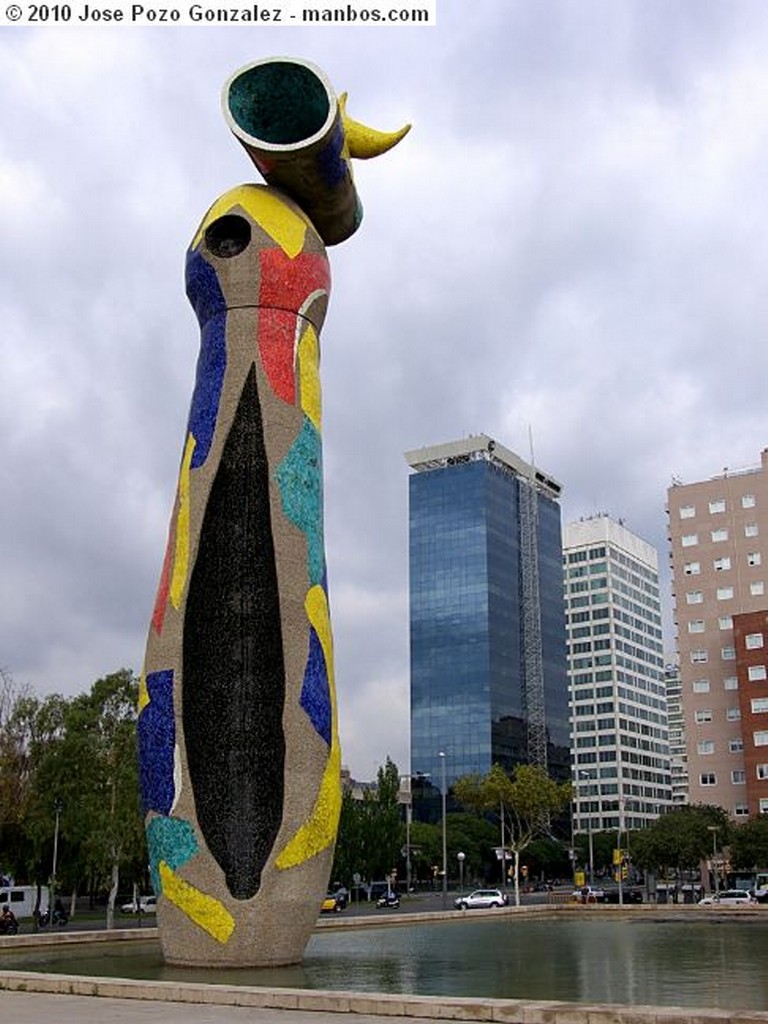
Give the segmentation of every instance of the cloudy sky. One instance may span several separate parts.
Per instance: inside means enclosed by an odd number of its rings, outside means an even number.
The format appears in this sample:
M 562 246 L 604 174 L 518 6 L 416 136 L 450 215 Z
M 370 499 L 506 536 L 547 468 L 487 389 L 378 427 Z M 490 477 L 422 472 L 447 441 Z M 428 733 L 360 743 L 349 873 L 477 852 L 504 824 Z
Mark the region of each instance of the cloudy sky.
M 253 178 L 252 167 L 226 128 L 219 107 L 220 86 L 233 70 L 252 59 L 287 52 L 323 66 L 339 92 L 348 89 L 351 115 L 386 130 L 412 120 L 414 130 L 393 153 L 356 169 L 366 216 L 359 234 L 331 251 L 335 287 L 322 339 L 327 543 L 345 762 L 359 778 L 369 778 L 387 754 L 408 769 L 407 450 L 484 431 L 527 458 L 531 428 L 537 464 L 564 483 L 563 518 L 608 510 L 666 554 L 664 496 L 673 474 L 687 482 L 756 463 L 768 437 L 768 61 L 768 5 L 758 0 L 438 0 L 438 26 L 430 28 L 5 28 L 0 31 L 0 306 L 3 328 L 0 338 L 0 665 L 38 693 L 80 693 L 97 677 L 123 666 L 139 671 L 163 552 L 198 348 L 198 328 L 182 289 L 184 251 L 205 209 L 224 189 Z

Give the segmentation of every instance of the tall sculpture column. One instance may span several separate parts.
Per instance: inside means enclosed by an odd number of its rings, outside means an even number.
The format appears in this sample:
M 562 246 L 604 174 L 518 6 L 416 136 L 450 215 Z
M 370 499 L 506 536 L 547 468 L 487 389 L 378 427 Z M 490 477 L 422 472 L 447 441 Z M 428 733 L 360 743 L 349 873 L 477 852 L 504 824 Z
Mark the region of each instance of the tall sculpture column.
M 303 61 L 281 58 L 254 62 L 234 74 L 224 87 L 224 116 L 269 185 L 244 184 L 221 195 L 206 213 L 187 252 L 186 291 L 200 323 L 200 351 L 166 553 L 149 634 L 139 700 L 140 782 L 162 947 L 168 962 L 205 965 L 273 965 L 300 962 L 327 885 L 340 809 L 340 755 L 323 532 L 320 361 L 319 339 L 331 285 L 325 245 L 343 241 L 359 227 L 361 215 L 349 158 L 373 156 L 395 144 L 407 132 L 377 133 L 349 119 L 322 71 Z

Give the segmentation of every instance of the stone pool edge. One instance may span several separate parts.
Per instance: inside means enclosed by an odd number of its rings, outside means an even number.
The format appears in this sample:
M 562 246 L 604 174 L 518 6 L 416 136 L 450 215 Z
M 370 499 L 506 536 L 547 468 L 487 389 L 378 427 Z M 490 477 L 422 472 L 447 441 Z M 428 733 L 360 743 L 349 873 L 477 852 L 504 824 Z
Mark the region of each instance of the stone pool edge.
M 565 1002 L 463 997 L 444 997 L 278 988 L 266 988 L 104 978 L 83 976 L 42 974 L 23 971 L 1 971 L 0 991 L 29 992 L 167 1002 L 348 1014 L 408 1017 L 439 1020 L 501 1022 L 505 1024 L 729 1024 L 768 1024 L 768 1012 L 645 1006 L 624 1006 L 613 1004 L 578 1004 Z
M 768 1011 L 578 1003 L 538 1000 L 429 996 L 308 989 L 275 988 L 96 977 L 0 969 L 0 990 L 129 999 L 149 1001 L 372 1015 L 460 1021 L 492 1021 L 504 1024 L 768 1024 Z M 0 949 L 23 946 L 147 940 L 156 937 L 155 928 L 21 936 L 0 940 Z M 463 919 L 464 914 L 435 912 L 383 918 L 366 918 L 363 927 L 415 923 L 426 920 Z M 666 918 L 684 916 L 696 908 L 582 908 L 575 906 L 567 908 L 578 913 L 655 913 Z M 320 923 L 321 928 L 361 926 L 361 919 L 349 918 L 343 921 L 335 919 Z M 505 908 L 501 910 L 472 912 L 472 918 L 521 912 L 522 908 Z M 545 905 L 523 910 L 538 913 L 555 910 Z M 722 916 L 725 907 L 715 912 Z

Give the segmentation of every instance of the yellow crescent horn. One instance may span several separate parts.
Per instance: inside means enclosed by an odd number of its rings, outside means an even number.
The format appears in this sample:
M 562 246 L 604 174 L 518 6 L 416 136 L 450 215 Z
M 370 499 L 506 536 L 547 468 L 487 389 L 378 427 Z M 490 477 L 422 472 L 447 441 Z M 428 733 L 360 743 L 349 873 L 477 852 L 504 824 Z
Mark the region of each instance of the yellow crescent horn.
M 368 127 L 349 117 L 346 111 L 347 92 L 338 97 L 339 104 L 349 155 L 354 158 L 367 159 L 381 155 L 393 147 L 407 134 L 411 127 L 410 123 L 395 132 L 382 132 Z

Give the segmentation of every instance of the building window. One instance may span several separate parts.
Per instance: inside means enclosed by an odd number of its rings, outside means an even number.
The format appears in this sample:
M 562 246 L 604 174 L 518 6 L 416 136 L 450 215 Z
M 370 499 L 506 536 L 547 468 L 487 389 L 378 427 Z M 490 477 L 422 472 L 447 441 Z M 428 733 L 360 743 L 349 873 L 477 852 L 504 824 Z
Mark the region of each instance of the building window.
M 688 623 L 688 632 L 693 634 L 694 633 L 703 633 L 705 630 L 705 625 L 704 620 L 693 620 Z
M 722 660 L 734 660 L 736 655 L 735 654 L 735 648 L 730 646 L 725 647 L 721 648 L 721 656 Z
M 721 616 L 718 620 L 719 630 L 729 630 L 733 628 L 733 622 L 731 616 Z
M 745 638 L 745 645 L 748 650 L 752 650 L 762 648 L 764 645 L 763 633 L 754 633 L 752 634 L 747 634 Z
M 712 786 L 716 785 L 716 775 L 713 773 L 702 773 L 700 776 L 700 786 Z
M 699 591 L 695 591 L 691 592 L 686 592 L 686 600 L 687 604 L 691 605 L 696 604 L 703 603 L 703 592 Z
M 750 552 L 747 556 L 747 560 L 748 566 L 753 567 L 761 565 L 761 552 Z
M 724 690 L 738 690 L 738 678 L 735 676 L 724 677 L 723 684 Z
M 692 685 L 692 689 L 694 693 L 706 693 L 710 691 L 710 684 L 708 679 L 700 679 L 694 681 Z
M 744 529 L 744 533 L 745 537 L 755 537 L 759 535 L 758 523 L 746 523 Z
M 695 506 L 689 506 L 681 506 L 679 510 L 679 515 L 680 519 L 687 519 L 695 517 Z
M 766 665 L 753 665 L 748 667 L 748 681 L 759 681 L 768 679 L 768 674 Z
M 761 697 L 751 699 L 751 709 L 753 714 L 768 713 L 768 697 Z
M 712 721 L 712 709 L 700 709 L 695 711 L 694 718 L 697 724 L 707 723 Z
M 740 737 L 729 740 L 729 753 L 742 753 L 744 748 L 743 741 L 744 740 Z
M 711 531 L 711 538 L 713 542 L 724 542 L 728 540 L 728 530 L 725 528 L 721 528 L 716 530 Z
M 726 721 L 737 721 L 741 719 L 741 712 L 739 707 L 732 707 L 726 709 Z
M 768 798 L 760 798 L 759 803 L 759 813 L 761 814 L 768 813 Z
M 694 546 L 698 544 L 698 534 L 690 534 L 688 535 L 683 535 L 681 538 L 681 543 L 682 547 L 687 547 Z
M 756 503 L 755 494 L 746 494 L 741 496 L 741 504 L 742 508 L 750 508 L 755 507 Z
M 753 742 L 756 747 L 763 746 L 768 746 L 768 730 L 759 730 L 753 732 Z
M 749 817 L 749 808 L 748 804 L 739 803 L 734 806 L 734 817 Z
M 760 596 L 764 594 L 764 581 L 756 581 L 750 584 L 750 592 L 752 596 Z
M 746 783 L 746 774 L 745 770 L 741 769 L 731 770 L 731 780 L 732 784 L 737 785 L 741 785 Z
M 734 593 L 734 589 L 731 585 L 727 587 L 723 587 L 717 588 L 716 596 L 718 600 L 728 600 L 733 598 Z
M 756 764 L 756 775 L 759 780 L 764 780 L 768 779 L 768 763 Z
M 695 649 L 690 652 L 690 659 L 693 664 L 697 664 L 706 663 L 708 660 L 708 652 L 704 649 Z
M 711 739 L 698 742 L 697 747 L 697 753 L 700 755 L 706 755 L 713 754 L 715 750 L 715 743 Z
M 731 561 L 730 557 L 726 556 L 714 560 L 713 565 L 715 571 L 722 571 L 727 570 L 731 568 Z
M 726 511 L 726 502 L 724 498 L 709 501 L 709 510 L 710 514 L 722 513 Z
M 684 573 L 687 575 L 699 575 L 701 571 L 700 562 L 696 561 L 692 561 L 684 564 Z

